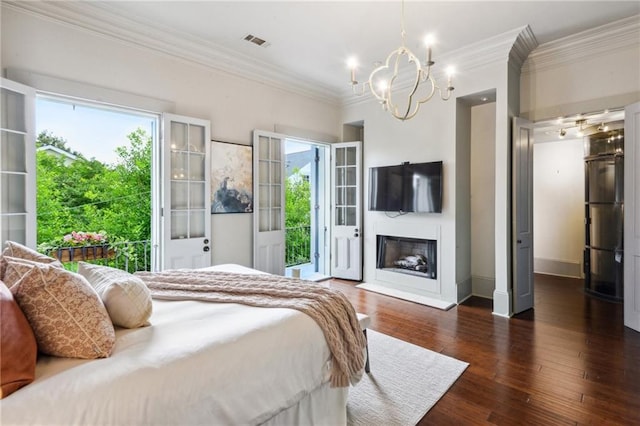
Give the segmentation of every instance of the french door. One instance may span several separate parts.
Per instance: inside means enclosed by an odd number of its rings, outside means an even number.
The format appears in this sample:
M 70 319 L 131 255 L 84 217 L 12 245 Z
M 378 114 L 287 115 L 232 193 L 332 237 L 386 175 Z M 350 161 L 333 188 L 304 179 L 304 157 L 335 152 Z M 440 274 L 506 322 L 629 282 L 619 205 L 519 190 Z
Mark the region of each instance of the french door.
M 253 138 L 254 156 L 253 155 L 254 179 L 254 245 L 253 267 L 258 270 L 278 275 L 285 275 L 285 269 L 285 177 L 284 163 L 285 149 L 285 135 L 255 130 Z
M 331 273 L 332 277 L 359 281 L 362 280 L 362 221 L 361 146 L 361 142 L 346 142 L 332 144 L 332 204 L 333 208 L 332 217 Z
M 210 243 L 211 233 L 210 202 L 210 125 L 209 121 L 163 113 L 162 152 L 162 175 L 161 202 L 160 269 L 191 268 L 199 268 L 209 266 L 211 262 Z

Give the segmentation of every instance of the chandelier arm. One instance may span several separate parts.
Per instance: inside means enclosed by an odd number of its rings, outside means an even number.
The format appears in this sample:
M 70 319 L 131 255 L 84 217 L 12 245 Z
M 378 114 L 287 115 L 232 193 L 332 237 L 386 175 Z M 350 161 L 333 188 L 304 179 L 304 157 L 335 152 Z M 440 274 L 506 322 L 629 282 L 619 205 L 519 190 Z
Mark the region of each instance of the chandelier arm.
M 423 66 L 420 60 L 406 47 L 405 40 L 406 36 L 404 12 L 404 0 L 401 1 L 401 35 L 402 43 L 400 47 L 394 50 L 388 55 L 384 64 L 377 66 L 370 74 L 368 79 L 358 91 L 356 87 L 358 83 L 355 78 L 353 67 L 351 78 L 352 90 L 355 95 L 362 96 L 368 88 L 381 105 L 384 110 L 389 112 L 395 118 L 403 121 L 413 118 L 418 112 L 421 105 L 432 99 L 437 89 L 442 100 L 448 101 L 454 88 L 451 83 L 451 76 L 444 90 L 437 85 L 431 73 L 431 66 L 435 64 L 431 59 L 431 52 L 430 47 L 427 53 L 427 60 Z M 400 57 L 406 55 L 409 63 L 413 63 L 416 69 L 412 88 L 407 96 L 406 110 L 402 105 L 403 113 L 399 112 L 400 107 L 392 100 L 392 90 L 399 77 Z M 431 84 L 431 89 L 424 98 L 419 98 L 417 94 L 421 83 Z M 378 82 L 374 81 L 377 74 L 384 70 L 392 73 L 387 83 L 384 79 Z M 395 54 L 395 61 L 391 62 Z
M 406 117 L 400 119 L 405 120 L 410 113 L 412 108 L 413 101 L 414 102 L 413 98 L 418 89 L 419 85 L 421 81 L 421 67 L 419 61 L 411 51 L 405 50 L 404 54 L 405 53 L 409 58 L 408 62 L 413 62 L 416 67 L 416 76 L 414 80 L 413 86 L 407 98 L 406 111 L 402 115 L 398 113 L 398 107 L 394 106 L 395 111 L 394 116 L 398 117 Z M 388 99 L 391 99 L 390 95 Z M 418 105 L 419 108 L 419 102 Z

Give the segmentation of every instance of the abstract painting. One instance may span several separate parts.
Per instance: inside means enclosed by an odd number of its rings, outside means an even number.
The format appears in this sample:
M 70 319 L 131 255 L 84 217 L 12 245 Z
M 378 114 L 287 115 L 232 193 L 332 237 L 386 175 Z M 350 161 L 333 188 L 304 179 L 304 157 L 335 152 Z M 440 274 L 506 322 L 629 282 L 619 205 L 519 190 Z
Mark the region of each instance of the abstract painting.
M 211 159 L 211 213 L 249 213 L 253 211 L 253 172 L 252 146 L 216 141 L 212 141 Z

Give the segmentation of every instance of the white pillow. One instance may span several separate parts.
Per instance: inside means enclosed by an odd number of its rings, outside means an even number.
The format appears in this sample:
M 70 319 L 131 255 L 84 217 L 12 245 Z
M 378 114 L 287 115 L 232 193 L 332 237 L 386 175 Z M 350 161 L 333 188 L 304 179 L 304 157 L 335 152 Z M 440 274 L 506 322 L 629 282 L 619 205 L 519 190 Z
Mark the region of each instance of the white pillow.
M 152 303 L 150 291 L 141 279 L 125 271 L 105 266 L 79 262 L 78 267 L 78 273 L 86 278 L 100 296 L 114 325 L 126 328 L 135 328 L 147 325 L 152 312 Z

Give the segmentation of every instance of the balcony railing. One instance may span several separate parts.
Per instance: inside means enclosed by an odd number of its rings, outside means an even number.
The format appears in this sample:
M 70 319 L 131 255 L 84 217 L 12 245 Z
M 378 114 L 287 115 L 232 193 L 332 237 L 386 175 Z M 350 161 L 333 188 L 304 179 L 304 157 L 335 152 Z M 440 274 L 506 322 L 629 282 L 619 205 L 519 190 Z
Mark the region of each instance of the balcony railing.
M 285 232 L 286 247 L 285 254 L 285 262 L 287 267 L 311 262 L 311 241 L 310 226 L 297 226 L 295 227 L 286 227 Z
M 48 254 L 61 260 L 69 269 L 76 270 L 78 261 L 101 264 L 130 272 L 151 271 L 151 244 L 149 239 L 141 241 L 130 241 L 110 243 L 106 246 L 62 247 L 53 251 Z M 311 262 L 311 243 L 310 226 L 286 227 L 286 246 L 285 261 L 287 267 Z
M 144 240 L 142 241 L 129 241 L 115 242 L 104 245 L 76 247 L 62 247 L 54 250 L 48 254 L 58 259 L 64 264 L 67 269 L 76 270 L 78 261 L 105 265 L 132 273 L 138 271 L 151 271 L 151 245 L 150 240 Z

